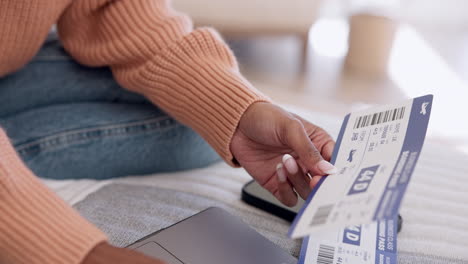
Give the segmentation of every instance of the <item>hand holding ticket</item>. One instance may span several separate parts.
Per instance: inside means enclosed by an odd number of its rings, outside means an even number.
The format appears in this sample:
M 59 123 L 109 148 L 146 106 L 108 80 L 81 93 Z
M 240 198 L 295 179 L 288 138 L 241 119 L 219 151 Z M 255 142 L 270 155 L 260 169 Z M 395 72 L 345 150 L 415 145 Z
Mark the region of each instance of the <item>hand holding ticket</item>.
M 345 117 L 333 154 L 332 161 L 339 170 L 337 174 L 331 177 L 324 177 L 313 191 L 291 226 L 289 234 L 292 238 L 296 238 L 353 225 L 369 224 L 377 221 L 392 220 L 397 215 L 403 197 L 423 145 L 432 105 L 432 94 L 397 104 L 378 107 L 350 114 Z

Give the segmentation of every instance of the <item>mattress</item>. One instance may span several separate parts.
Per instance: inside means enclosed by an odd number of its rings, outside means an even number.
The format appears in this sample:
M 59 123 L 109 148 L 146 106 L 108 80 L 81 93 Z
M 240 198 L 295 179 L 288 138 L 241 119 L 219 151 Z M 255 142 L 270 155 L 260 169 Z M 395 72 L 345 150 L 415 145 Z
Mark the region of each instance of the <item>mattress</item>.
M 240 199 L 242 186 L 252 178 L 242 169 L 234 169 L 221 162 L 206 168 L 180 172 L 128 177 L 104 181 L 88 180 L 43 180 L 49 187 L 107 234 L 111 243 L 117 246 L 125 246 L 144 236 L 174 223 L 211 206 L 218 206 L 241 218 L 260 233 L 297 257 L 302 240 L 292 240 L 285 237 L 290 223 L 243 203 Z M 404 219 L 402 232 L 398 235 L 399 263 L 468 263 L 468 195 L 466 180 L 468 180 L 468 155 L 428 138 L 422 152 L 404 200 L 400 213 Z M 342 119 L 320 113 L 312 113 L 294 109 L 307 119 L 323 127 L 336 139 Z

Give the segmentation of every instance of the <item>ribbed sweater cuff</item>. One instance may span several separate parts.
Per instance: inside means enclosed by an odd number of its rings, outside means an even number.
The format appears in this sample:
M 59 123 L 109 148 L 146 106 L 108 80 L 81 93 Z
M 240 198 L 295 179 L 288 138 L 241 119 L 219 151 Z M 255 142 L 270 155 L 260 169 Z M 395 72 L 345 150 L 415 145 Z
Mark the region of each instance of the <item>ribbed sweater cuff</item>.
M 236 167 L 230 149 L 230 143 L 234 133 L 243 114 L 250 105 L 256 102 L 270 101 L 270 99 L 254 88 L 240 73 L 235 57 L 216 31 L 208 28 L 201 28 L 190 33 L 160 54 L 151 59 L 141 67 L 131 67 L 127 70 L 115 69 L 116 77 L 127 87 L 138 90 L 181 122 L 190 126 L 202 136 L 218 153 L 229 164 Z
M 45 263 L 51 264 L 56 263 L 79 263 L 85 258 L 89 251 L 99 243 L 106 240 L 106 236 L 99 230 L 88 222 L 44 185 L 40 181 L 23 163 L 10 143 L 4 131 L 0 129 L 0 263 L 7 263 L 11 264 L 22 263 L 34 264 Z

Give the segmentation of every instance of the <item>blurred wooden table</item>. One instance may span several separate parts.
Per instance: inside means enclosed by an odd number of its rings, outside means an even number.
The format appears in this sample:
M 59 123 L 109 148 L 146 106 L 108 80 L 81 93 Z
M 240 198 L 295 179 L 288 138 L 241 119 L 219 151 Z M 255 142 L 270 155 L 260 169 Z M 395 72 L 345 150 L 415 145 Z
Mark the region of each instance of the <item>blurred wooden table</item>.
M 189 14 L 197 26 L 211 26 L 215 28 L 224 35 L 228 35 L 231 38 L 242 38 L 250 36 L 271 36 L 294 35 L 301 41 L 298 44 L 302 53 L 302 58 L 307 58 L 308 54 L 309 30 L 318 16 L 321 0 L 238 0 L 234 1 L 230 0 L 173 0 L 173 4 L 176 9 L 185 13 Z M 301 71 L 305 71 L 306 59 L 300 59 Z

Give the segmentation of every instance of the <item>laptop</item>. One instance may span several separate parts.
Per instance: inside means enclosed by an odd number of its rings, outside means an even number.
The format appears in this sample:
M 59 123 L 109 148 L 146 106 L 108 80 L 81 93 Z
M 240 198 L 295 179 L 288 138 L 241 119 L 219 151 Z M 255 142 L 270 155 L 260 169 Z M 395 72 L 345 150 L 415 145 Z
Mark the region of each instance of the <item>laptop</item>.
M 133 249 L 151 257 L 157 258 L 164 261 L 168 264 L 248 264 L 293 264 L 297 263 L 297 259 L 261 235 L 237 218 L 220 208 L 212 207 L 173 225 L 167 228 L 149 235 L 127 247 Z

